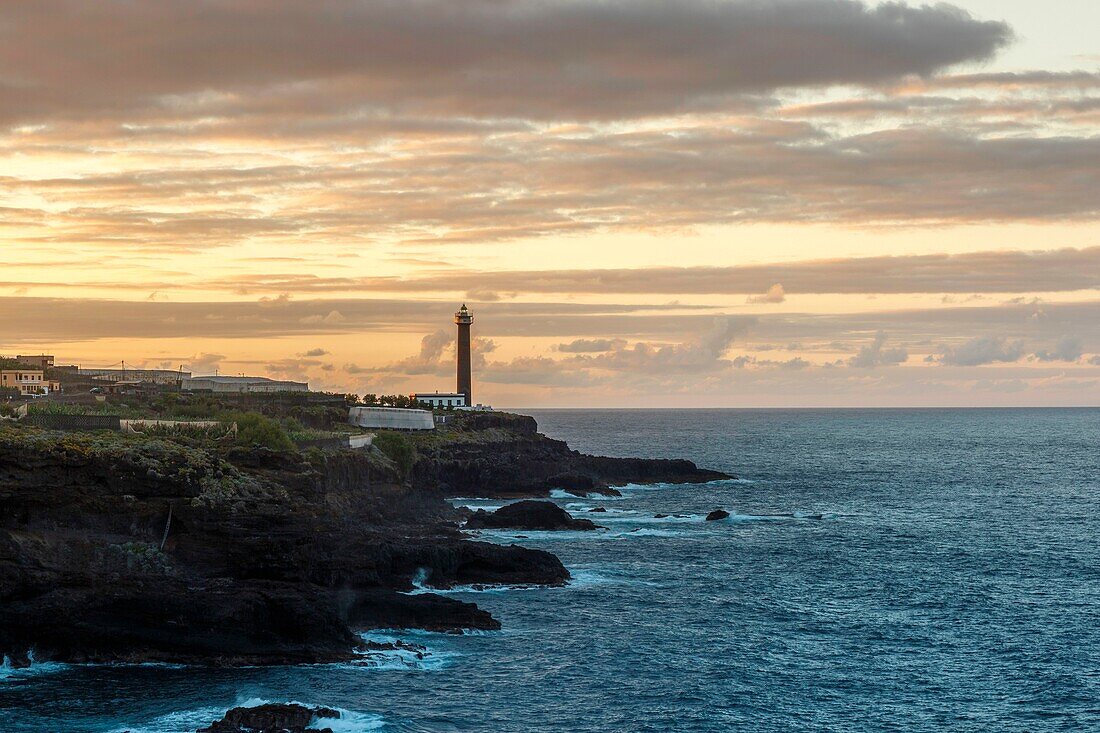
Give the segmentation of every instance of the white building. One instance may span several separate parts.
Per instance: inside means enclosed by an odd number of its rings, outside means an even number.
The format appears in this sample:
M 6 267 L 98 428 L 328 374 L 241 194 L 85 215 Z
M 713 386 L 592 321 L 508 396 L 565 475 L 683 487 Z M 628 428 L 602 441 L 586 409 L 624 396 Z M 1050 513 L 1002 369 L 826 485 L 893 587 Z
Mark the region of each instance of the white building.
M 116 382 L 149 382 L 159 384 L 173 385 L 179 383 L 181 379 L 185 381 L 191 377 L 191 373 L 186 371 L 153 369 L 107 369 L 81 368 L 77 370 L 77 375 L 90 377 L 105 381 Z
M 465 394 L 459 393 L 445 393 L 435 392 L 433 393 L 415 393 L 411 395 L 411 399 L 435 407 L 467 407 Z
M 278 380 L 261 377 L 206 376 L 183 379 L 182 387 L 183 391 L 207 391 L 215 393 L 234 393 L 238 394 L 251 393 L 304 392 L 309 392 L 308 383 Z
M 369 406 L 357 406 L 349 409 L 349 423 L 362 428 L 373 429 L 414 430 L 434 430 L 435 423 L 432 411 L 426 410 Z

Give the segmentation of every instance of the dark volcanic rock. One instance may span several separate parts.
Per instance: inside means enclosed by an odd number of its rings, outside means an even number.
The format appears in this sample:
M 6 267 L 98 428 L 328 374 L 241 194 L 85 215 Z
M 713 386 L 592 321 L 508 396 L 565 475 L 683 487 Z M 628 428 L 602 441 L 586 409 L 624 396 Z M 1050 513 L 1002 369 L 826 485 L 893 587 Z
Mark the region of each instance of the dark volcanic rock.
M 449 496 L 545 497 L 555 488 L 582 496 L 597 494 L 619 495 L 609 486 L 633 483 L 697 483 L 730 478 L 727 474 L 699 468 L 687 460 L 627 458 L 607 458 L 582 454 L 569 448 L 565 443 L 538 433 L 535 421 L 531 417 L 499 413 L 458 413 L 447 428 L 448 441 L 436 441 L 418 448 L 419 457 L 410 474 L 411 481 L 416 486 L 437 487 Z
M 222 720 L 213 723 L 207 728 L 199 729 L 198 733 L 321 733 L 332 729 L 320 727 L 326 719 L 335 720 L 341 717 L 338 711 L 326 708 L 310 708 L 292 703 L 290 704 L 268 704 L 252 707 L 239 707 L 228 711 Z M 316 725 L 310 728 L 316 719 Z
M 713 521 L 725 519 L 731 516 L 729 512 L 722 509 L 716 509 L 708 514 L 706 517 L 706 521 Z
M 377 454 L 354 452 L 308 455 L 265 451 L 201 449 L 140 437 L 68 434 L 0 427 L 0 655 L 23 661 L 32 648 L 39 659 L 75 662 L 174 662 L 223 665 L 322 662 L 351 658 L 361 643 L 357 629 L 393 626 L 443 630 L 499 628 L 497 621 L 473 604 L 431 595 L 405 596 L 418 572 L 426 571 L 438 588 L 459 584 L 563 584 L 569 575 L 558 559 L 547 552 L 467 541 L 456 529 L 458 514 L 437 490 L 402 485 L 393 465 Z
M 603 484 L 598 482 L 593 476 L 579 473 L 564 473 L 550 477 L 545 481 L 545 485 L 551 489 L 557 488 L 572 493 L 583 496 L 603 486 Z
M 481 509 L 468 518 L 466 527 L 472 529 L 494 528 L 505 529 L 540 530 L 593 530 L 599 528 L 592 521 L 584 519 L 575 519 L 565 511 L 552 502 L 525 500 L 504 506 L 491 514 Z
M 726 477 L 682 461 L 602 458 L 584 455 L 538 433 L 534 419 L 503 413 L 456 413 L 446 429 L 415 442 L 415 462 L 406 474 L 379 450 L 300 454 L 122 434 L 57 433 L 30 428 L 0 426 L 0 654 L 21 663 L 34 648 L 37 658 L 74 662 L 174 662 L 227 665 L 320 662 L 351 658 L 362 645 L 357 630 L 384 626 L 444 630 L 499 628 L 498 622 L 476 605 L 432 594 L 405 595 L 419 576 L 426 586 L 443 589 L 461 585 L 563 585 L 570 575 L 555 555 L 540 550 L 470 541 L 456 529 L 462 514 L 442 498 L 449 494 L 544 496 L 553 488 L 584 494 L 611 492 L 608 483 L 702 482 Z M 471 526 L 535 529 L 594 529 L 591 521 L 574 519 L 555 505 L 536 503 L 471 517 Z
M 473 604 L 434 594 L 407 595 L 385 590 L 377 591 L 356 593 L 348 597 L 347 617 L 350 623 L 359 628 L 413 628 L 447 632 L 468 629 L 500 630 L 500 623 L 489 614 Z
M 592 513 L 606 513 L 607 509 L 603 507 L 596 507 L 589 510 Z

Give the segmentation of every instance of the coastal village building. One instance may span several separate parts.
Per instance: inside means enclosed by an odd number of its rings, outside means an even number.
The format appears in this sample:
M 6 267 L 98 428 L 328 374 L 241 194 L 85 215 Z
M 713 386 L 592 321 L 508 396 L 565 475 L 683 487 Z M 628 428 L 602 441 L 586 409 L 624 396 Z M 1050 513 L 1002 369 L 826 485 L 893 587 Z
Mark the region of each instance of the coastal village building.
M 35 396 L 47 394 L 55 384 L 46 379 L 43 370 L 30 368 L 21 368 L 17 369 L 9 369 L 0 371 L 0 387 L 17 389 L 22 396 Z
M 16 356 L 15 360 L 25 366 L 31 367 L 42 370 L 52 369 L 55 365 L 55 357 L 52 355 L 20 355 Z
M 230 376 L 202 376 L 192 378 L 188 375 L 182 382 L 183 391 L 244 394 L 290 392 L 309 392 L 308 383 L 279 380 L 274 380 L 262 377 Z
M 462 393 L 443 393 L 435 392 L 433 393 L 415 393 L 410 396 L 413 400 L 435 407 L 467 407 L 466 395 Z
M 183 379 L 191 378 L 190 372 L 175 370 L 149 369 L 111 369 L 77 368 L 78 376 L 88 377 L 107 382 L 148 382 L 158 384 L 176 385 Z

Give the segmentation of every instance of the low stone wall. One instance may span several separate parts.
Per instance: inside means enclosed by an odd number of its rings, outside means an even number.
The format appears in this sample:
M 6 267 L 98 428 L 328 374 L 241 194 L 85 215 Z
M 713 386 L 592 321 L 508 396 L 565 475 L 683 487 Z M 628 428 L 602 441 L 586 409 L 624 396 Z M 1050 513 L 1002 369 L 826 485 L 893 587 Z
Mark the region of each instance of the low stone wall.
M 329 438 L 295 441 L 296 446 L 301 449 L 316 448 L 323 450 L 335 450 L 356 449 L 369 447 L 372 443 L 375 434 L 363 434 L 361 435 L 347 435 Z

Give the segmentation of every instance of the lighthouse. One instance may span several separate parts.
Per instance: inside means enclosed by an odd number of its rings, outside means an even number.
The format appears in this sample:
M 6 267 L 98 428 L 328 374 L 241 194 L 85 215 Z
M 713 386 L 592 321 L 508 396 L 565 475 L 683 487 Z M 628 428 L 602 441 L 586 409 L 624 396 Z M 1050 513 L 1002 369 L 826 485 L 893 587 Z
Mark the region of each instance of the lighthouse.
M 457 342 L 456 346 L 457 362 L 457 393 L 465 395 L 465 404 L 469 407 L 473 407 L 472 392 L 471 340 L 471 326 L 473 319 L 472 315 L 464 303 L 460 310 L 455 313 L 455 322 L 457 326 Z

